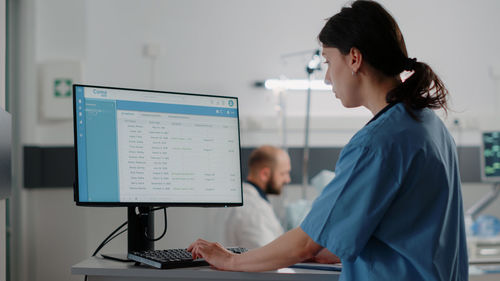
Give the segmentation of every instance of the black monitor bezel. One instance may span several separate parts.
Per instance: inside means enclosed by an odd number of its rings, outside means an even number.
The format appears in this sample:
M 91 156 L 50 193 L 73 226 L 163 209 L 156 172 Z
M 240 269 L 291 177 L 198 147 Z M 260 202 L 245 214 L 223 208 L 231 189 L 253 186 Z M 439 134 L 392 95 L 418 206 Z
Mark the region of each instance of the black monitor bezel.
M 72 88 L 73 92 L 73 116 L 75 168 L 75 182 L 73 187 L 74 195 L 74 200 L 77 206 L 117 207 L 230 207 L 243 206 L 243 194 L 242 181 L 243 177 L 242 173 L 241 152 L 241 140 L 239 118 L 239 110 L 237 110 L 239 151 L 240 167 L 240 185 L 241 203 L 213 202 L 208 203 L 206 202 L 143 202 L 83 202 L 79 200 L 78 156 L 77 141 L 77 120 L 76 87 L 86 87 L 118 90 L 152 92 L 166 94 L 177 94 L 195 96 L 211 97 L 236 99 L 237 108 L 239 109 L 239 102 L 237 97 L 190 93 L 142 89 L 132 88 L 112 87 L 100 85 L 77 84 L 73 84 Z
M 499 132 L 498 130 L 490 130 L 488 131 L 483 131 L 481 132 L 481 136 L 480 157 L 480 166 L 481 178 L 482 182 L 492 183 L 496 183 L 500 182 L 500 176 L 498 176 L 490 177 L 486 176 L 485 165 L 486 165 L 485 161 L 484 152 L 485 147 L 484 144 L 484 134 L 489 134 Z

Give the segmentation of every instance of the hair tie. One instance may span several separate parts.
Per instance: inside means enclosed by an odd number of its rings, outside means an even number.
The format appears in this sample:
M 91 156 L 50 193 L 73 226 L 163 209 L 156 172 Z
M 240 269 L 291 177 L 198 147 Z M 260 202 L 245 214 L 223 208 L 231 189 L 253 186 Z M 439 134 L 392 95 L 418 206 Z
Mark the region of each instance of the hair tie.
M 404 70 L 410 71 L 414 70 L 416 63 L 417 63 L 417 59 L 415 58 L 407 58 L 404 66 Z

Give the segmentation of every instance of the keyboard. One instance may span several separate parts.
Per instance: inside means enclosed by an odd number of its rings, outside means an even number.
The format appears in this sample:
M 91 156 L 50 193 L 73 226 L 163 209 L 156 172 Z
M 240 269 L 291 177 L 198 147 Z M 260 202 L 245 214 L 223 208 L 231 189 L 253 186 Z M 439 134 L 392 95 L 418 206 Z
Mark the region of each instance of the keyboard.
M 148 251 L 132 252 L 128 253 L 128 259 L 160 269 L 167 269 L 187 267 L 202 266 L 209 265 L 204 259 L 197 259 L 193 260 L 191 253 L 184 249 L 168 249 L 166 250 L 152 250 Z M 245 248 L 237 247 L 230 247 L 226 249 L 234 253 L 239 254 L 249 251 Z

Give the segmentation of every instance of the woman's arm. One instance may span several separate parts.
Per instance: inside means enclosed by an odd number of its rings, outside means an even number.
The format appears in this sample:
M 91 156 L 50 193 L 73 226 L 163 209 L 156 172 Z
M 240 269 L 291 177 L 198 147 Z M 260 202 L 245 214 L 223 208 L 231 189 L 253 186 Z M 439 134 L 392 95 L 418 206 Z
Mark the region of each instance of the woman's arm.
M 239 271 L 262 271 L 273 270 L 291 265 L 304 260 L 314 257 L 322 248 L 319 244 L 315 243 L 299 226 L 284 234 L 265 246 L 247 252 L 242 254 L 234 254 L 226 250 L 221 244 L 200 239 L 191 244 L 187 250 L 191 252 L 194 258 L 202 257 L 209 263 L 215 267 L 222 270 Z
M 328 264 L 339 263 L 341 262 L 340 258 L 335 255 L 325 248 L 323 248 L 318 254 L 311 259 L 312 262 Z

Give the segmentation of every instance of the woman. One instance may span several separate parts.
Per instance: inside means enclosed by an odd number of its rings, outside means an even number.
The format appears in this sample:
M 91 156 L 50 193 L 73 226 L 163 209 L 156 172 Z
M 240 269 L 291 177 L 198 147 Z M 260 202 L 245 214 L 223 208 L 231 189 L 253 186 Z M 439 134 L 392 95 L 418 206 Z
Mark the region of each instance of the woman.
M 239 255 L 230 254 L 219 244 L 199 239 L 188 247 L 194 257 L 203 257 L 216 268 L 239 271 L 261 271 L 281 268 L 315 256 L 318 261 L 334 261 L 337 255 L 343 263 L 341 280 L 468 280 L 468 266 L 460 180 L 455 144 L 447 129 L 432 109 L 446 108 L 447 89 L 428 65 L 408 57 L 403 37 L 395 20 L 380 4 L 370 1 L 355 1 L 351 7 L 346 7 L 327 21 L 319 36 L 328 68 L 325 80 L 333 85 L 333 91 L 346 108 L 364 106 L 375 115 L 349 142 L 342 151 L 335 169 L 336 176 L 314 203 L 311 211 L 300 226 L 286 233 L 264 247 Z M 399 77 L 404 70 L 414 72 L 403 82 Z

